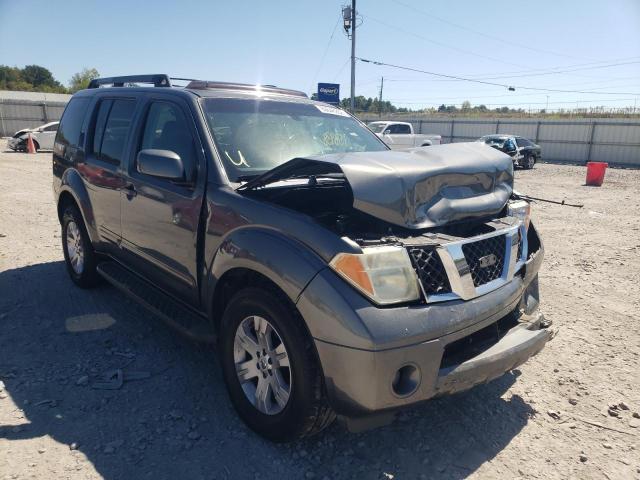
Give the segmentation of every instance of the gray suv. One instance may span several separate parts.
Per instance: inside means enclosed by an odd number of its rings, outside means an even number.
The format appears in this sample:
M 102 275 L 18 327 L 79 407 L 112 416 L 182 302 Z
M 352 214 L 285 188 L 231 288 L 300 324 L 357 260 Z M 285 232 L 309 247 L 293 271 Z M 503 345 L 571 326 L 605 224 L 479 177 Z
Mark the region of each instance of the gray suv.
M 304 93 L 272 87 L 192 80 L 182 88 L 166 75 L 141 75 L 98 79 L 72 97 L 61 120 L 53 152 L 53 187 L 62 229 L 62 244 L 68 273 L 77 286 L 87 289 L 104 279 L 152 310 L 177 330 L 199 341 L 215 343 L 231 401 L 249 428 L 274 441 L 288 441 L 319 432 L 340 415 L 354 429 L 389 421 L 398 408 L 444 394 L 460 391 L 501 376 L 541 350 L 551 336 L 549 324 L 538 310 L 538 274 L 544 250 L 530 218 L 530 205 L 513 192 L 513 166 L 509 156 L 480 143 L 453 144 L 393 152 L 356 118 L 333 106 L 309 100 Z

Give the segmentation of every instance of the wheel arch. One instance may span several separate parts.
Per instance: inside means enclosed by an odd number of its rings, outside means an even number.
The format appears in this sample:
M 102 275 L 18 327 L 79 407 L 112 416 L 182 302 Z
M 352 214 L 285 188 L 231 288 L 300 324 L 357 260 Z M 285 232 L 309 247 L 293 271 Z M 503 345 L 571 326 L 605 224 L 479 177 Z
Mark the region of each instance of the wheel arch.
M 88 193 L 79 173 L 74 169 L 68 168 L 61 177 L 57 203 L 57 210 L 59 221 L 61 221 L 64 210 L 68 205 L 73 204 L 77 207 L 81 214 L 89 237 L 92 243 L 96 242 L 99 239 Z
M 259 227 L 245 227 L 232 232 L 223 240 L 210 261 L 204 297 L 208 302 L 207 308 L 216 329 L 226 304 L 235 291 L 246 285 L 263 286 L 267 288 L 275 288 L 285 296 L 294 307 L 303 290 L 321 269 L 326 266 L 321 259 L 305 246 L 279 232 Z

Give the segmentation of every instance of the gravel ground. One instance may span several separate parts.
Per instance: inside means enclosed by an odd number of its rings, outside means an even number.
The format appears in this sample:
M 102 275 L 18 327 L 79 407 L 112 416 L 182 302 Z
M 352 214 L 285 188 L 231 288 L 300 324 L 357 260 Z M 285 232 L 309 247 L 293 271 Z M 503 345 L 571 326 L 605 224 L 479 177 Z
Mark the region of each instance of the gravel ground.
M 403 412 L 393 425 L 360 434 L 350 434 L 338 423 L 316 438 L 289 445 L 273 445 L 257 437 L 240 422 L 230 405 L 213 351 L 182 339 L 141 308 L 107 285 L 87 292 L 73 287 L 64 269 L 58 222 L 52 197 L 50 154 L 29 155 L 6 152 L 2 141 L 0 152 L 0 381 L 0 479 L 37 478 L 75 479 L 350 478 L 577 478 L 640 479 L 640 171 L 609 169 L 603 188 L 583 187 L 585 167 L 540 164 L 532 171 L 516 172 L 517 190 L 530 195 L 585 204 L 583 209 L 540 203 L 534 205 L 534 219 L 548 251 L 540 274 L 543 310 L 560 332 L 543 352 L 509 375 L 464 393 L 431 401 Z M 99 390 L 92 387 L 102 373 L 115 368 L 150 376 L 125 382 L 120 390 Z

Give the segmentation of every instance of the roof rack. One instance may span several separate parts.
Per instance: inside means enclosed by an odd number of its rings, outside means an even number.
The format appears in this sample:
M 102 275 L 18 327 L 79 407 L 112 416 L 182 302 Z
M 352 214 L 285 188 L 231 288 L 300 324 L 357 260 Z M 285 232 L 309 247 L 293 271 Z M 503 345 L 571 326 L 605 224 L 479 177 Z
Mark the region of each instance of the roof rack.
M 100 78 L 91 80 L 88 87 L 89 89 L 98 88 L 103 85 L 111 85 L 114 87 L 122 87 L 126 84 L 135 83 L 150 83 L 154 85 L 154 87 L 171 87 L 170 77 L 165 74 L 148 74 L 146 75 L 136 75 Z
M 231 90 L 254 91 L 259 91 L 297 96 L 307 98 L 307 96 L 304 92 L 295 90 L 281 88 L 271 85 L 259 85 L 236 83 L 209 81 L 194 80 L 185 86 L 186 89 L 224 89 Z
M 190 82 L 183 88 L 188 89 L 219 89 L 249 91 L 258 91 L 296 96 L 307 98 L 307 96 L 304 92 L 295 90 L 280 88 L 273 85 L 259 85 L 225 82 L 196 80 L 184 78 L 174 78 L 164 74 L 148 74 L 144 75 L 135 75 L 111 77 L 100 78 L 91 80 L 88 87 L 90 89 L 98 88 L 102 86 L 124 87 L 127 84 L 145 83 L 151 84 L 155 87 L 172 87 L 171 80 L 186 81 Z

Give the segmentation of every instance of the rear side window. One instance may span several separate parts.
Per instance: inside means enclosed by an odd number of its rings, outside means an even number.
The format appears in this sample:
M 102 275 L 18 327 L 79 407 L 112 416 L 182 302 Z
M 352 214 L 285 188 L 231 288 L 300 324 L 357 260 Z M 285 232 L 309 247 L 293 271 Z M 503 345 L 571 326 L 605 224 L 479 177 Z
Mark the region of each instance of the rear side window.
M 72 98 L 68 104 L 65 110 L 59 126 L 55 142 L 65 146 L 69 145 L 78 146 L 82 126 L 89 102 L 89 98 Z
M 128 136 L 135 107 L 135 100 L 114 99 L 107 99 L 100 102 L 98 110 L 93 137 L 92 152 L 97 159 L 116 165 L 120 165 L 122 160 L 126 143 Z
M 399 124 L 396 125 L 396 131 L 393 133 L 402 134 L 410 134 L 411 132 L 409 125 Z
M 149 149 L 157 149 L 173 151 L 179 155 L 183 163 L 185 171 L 185 176 L 184 180 L 189 182 L 194 179 L 196 167 L 196 157 L 194 141 L 188 125 L 186 116 L 178 106 L 170 103 L 162 102 L 153 102 L 149 108 L 145 124 L 140 150 Z

